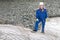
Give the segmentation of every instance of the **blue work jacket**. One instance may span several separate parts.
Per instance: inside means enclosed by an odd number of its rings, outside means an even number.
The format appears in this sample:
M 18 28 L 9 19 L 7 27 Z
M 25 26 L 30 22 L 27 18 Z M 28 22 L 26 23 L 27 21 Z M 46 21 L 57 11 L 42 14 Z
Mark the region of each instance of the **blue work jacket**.
M 36 18 L 39 19 L 44 20 L 48 17 L 47 14 L 47 10 L 45 9 L 41 10 L 43 9 L 37 9 L 36 12 Z

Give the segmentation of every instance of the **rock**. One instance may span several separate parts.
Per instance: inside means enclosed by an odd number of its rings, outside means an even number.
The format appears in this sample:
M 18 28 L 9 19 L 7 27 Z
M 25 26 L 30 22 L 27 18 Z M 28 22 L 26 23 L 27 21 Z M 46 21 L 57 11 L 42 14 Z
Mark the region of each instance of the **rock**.
M 0 0 L 0 19 L 2 19 L 2 20 L 0 21 L 1 24 L 13 24 L 13 25 L 23 24 L 25 27 L 33 28 L 35 22 L 35 19 L 36 19 L 35 16 L 36 15 L 35 13 L 39 5 L 39 2 L 43 0 Z M 48 14 L 49 17 L 55 17 L 55 16 L 60 16 L 60 0 L 48 0 L 46 1 L 46 0 L 44 0 L 45 6 L 47 8 Z M 31 24 L 33 24 L 31 25 Z M 29 25 L 27 26 L 27 25 Z M 30 26 L 32 26 L 30 27 Z M 2 18 L 3 18 L 3 19 Z M 3 20 L 3 21 L 2 21 Z
M 56 17 L 58 18 L 49 18 L 50 20 L 46 22 L 45 31 L 44 35 L 42 32 L 41 34 L 41 27 L 37 32 L 33 32 L 31 29 L 23 27 L 22 25 L 20 26 L 16 26 L 8 24 L 0 24 L 0 40 L 60 40 L 60 17 Z M 57 25 L 58 25 L 58 26 L 57 27 Z

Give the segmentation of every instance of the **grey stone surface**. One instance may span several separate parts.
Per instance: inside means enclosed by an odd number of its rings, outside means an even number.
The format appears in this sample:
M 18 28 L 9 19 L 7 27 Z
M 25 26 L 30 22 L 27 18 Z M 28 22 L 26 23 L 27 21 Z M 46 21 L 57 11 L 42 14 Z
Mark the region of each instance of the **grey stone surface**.
M 38 7 L 39 3 L 41 0 L 0 0 L 0 23 L 3 24 L 15 24 L 13 25 L 18 24 L 18 25 L 22 24 L 26 27 L 28 27 L 33 28 L 36 17 L 35 19 L 35 12 Z M 60 0 L 44 0 L 46 8 L 47 8 L 48 12 L 48 16 L 60 16 Z
M 46 4 L 46 8 L 48 9 L 48 15 L 51 16 L 60 16 L 60 0 L 46 0 L 48 1 L 45 0 Z
M 27 36 L 26 36 L 21 32 L 24 31 L 20 28 L 20 31 L 18 28 L 20 27 L 18 27 L 11 25 L 0 25 L 0 40 L 29 40 Z
M 40 27 L 40 31 L 39 29 L 37 32 L 35 32 L 28 28 L 26 28 L 22 26 L 16 26 L 8 24 L 0 24 L 0 40 L 60 40 L 60 17 L 55 17 L 57 18 L 49 18 L 49 21 L 46 22 L 45 31 L 45 33 L 41 33 L 41 29 Z

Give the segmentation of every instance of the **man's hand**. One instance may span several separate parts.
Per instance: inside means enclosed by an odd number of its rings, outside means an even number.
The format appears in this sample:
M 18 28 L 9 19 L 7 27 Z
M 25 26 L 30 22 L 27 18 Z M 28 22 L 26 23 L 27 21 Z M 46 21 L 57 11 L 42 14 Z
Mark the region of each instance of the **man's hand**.
M 36 21 L 39 21 L 37 18 Z
M 47 17 L 46 22 L 50 20 L 48 19 Z

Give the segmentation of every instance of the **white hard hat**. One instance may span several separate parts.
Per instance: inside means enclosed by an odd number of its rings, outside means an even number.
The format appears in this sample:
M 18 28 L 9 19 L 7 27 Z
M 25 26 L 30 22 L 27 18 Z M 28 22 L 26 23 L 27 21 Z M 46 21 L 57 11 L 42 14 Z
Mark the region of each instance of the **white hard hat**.
M 39 5 L 44 5 L 44 2 L 40 2 Z

